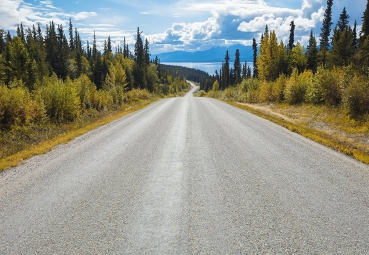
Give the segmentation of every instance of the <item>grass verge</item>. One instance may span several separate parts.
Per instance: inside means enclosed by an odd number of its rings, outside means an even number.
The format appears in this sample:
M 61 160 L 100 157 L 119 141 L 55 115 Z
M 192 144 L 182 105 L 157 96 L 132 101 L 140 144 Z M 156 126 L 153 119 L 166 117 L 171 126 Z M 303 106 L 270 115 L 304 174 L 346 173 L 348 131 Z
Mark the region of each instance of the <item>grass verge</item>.
M 234 106 L 248 111 L 256 115 L 273 122 L 288 129 L 293 132 L 297 133 L 309 139 L 324 145 L 344 154 L 364 163 L 369 165 L 369 155 L 367 147 L 363 146 L 360 144 L 354 143 L 348 139 L 340 137 L 340 136 L 334 133 L 326 132 L 310 127 L 306 124 L 302 123 L 298 123 L 287 120 L 277 113 L 269 112 L 264 111 L 250 105 L 243 104 L 236 102 L 225 100 L 220 100 Z
M 6 157 L 0 159 L 0 172 L 5 169 L 16 166 L 21 162 L 32 157 L 36 155 L 44 154 L 50 151 L 58 145 L 67 143 L 74 139 L 78 136 L 82 135 L 96 128 L 109 123 L 126 115 L 141 109 L 145 107 L 154 102 L 155 101 L 146 101 L 127 109 L 112 114 L 104 117 L 94 122 L 67 132 L 59 135 L 49 140 L 39 143 L 28 148 Z

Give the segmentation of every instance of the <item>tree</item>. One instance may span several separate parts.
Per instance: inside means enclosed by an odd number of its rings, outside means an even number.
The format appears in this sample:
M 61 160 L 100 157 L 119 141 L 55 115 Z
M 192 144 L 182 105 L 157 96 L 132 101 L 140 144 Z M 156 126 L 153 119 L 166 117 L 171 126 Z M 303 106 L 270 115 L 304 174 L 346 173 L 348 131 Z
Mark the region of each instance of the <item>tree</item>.
M 329 38 L 331 30 L 332 20 L 332 10 L 333 0 L 327 0 L 327 7 L 325 11 L 320 37 L 320 47 L 321 61 L 324 66 L 326 63 L 327 52 L 329 48 Z
M 290 27 L 290 33 L 288 46 L 288 50 L 291 51 L 294 46 L 294 40 L 295 26 L 294 21 L 291 21 L 290 25 L 291 29 Z
M 349 25 L 349 16 L 346 11 L 346 9 L 344 6 L 342 13 L 340 15 L 339 19 L 337 23 L 337 27 L 339 31 L 343 32 Z
M 145 62 L 144 53 L 144 49 L 143 42 L 141 36 L 142 31 L 141 33 L 138 27 L 137 30 L 136 40 L 134 54 L 135 52 L 135 58 L 136 62 L 140 68 L 142 68 Z
M 336 27 L 334 30 L 332 41 L 331 61 L 331 65 L 344 66 L 348 66 L 351 61 L 356 51 L 354 43 L 354 33 L 349 25 L 349 16 L 344 8 L 337 23 Z
M 353 34 L 353 46 L 355 49 L 355 53 L 357 50 L 358 46 L 357 31 L 357 23 L 356 19 L 354 23 Z
M 229 61 L 230 59 L 229 54 L 227 49 L 225 57 L 225 62 L 223 66 L 223 77 L 224 83 L 222 89 L 224 89 L 228 87 L 230 82 L 230 76 Z
M 317 65 L 318 59 L 318 52 L 316 39 L 314 35 L 313 36 L 313 31 L 311 30 L 309 41 L 307 48 L 306 57 L 306 63 L 307 69 L 309 69 L 313 71 L 313 73 L 316 73 L 318 64 Z
M 146 66 L 148 66 L 150 63 L 150 59 L 149 44 L 147 37 L 145 41 L 144 52 L 144 57 Z
M 369 0 L 367 0 L 366 8 L 363 15 L 362 19 L 363 23 L 362 24 L 362 28 L 360 34 L 359 45 L 361 49 L 365 41 L 369 34 Z
M 273 81 L 278 78 L 279 73 L 278 58 L 278 44 L 276 35 L 274 29 L 269 35 L 265 35 L 260 47 L 260 53 L 259 57 L 257 61 L 259 76 L 260 80 Z
M 141 34 L 142 32 L 137 28 L 136 42 L 135 45 L 135 61 L 136 63 L 134 67 L 133 72 L 134 77 L 135 87 L 143 89 L 147 87 L 146 72 L 145 54 L 144 49 L 143 40 L 142 42 Z
M 258 74 L 257 57 L 257 52 L 258 52 L 257 48 L 257 44 L 255 38 L 253 38 L 253 42 L 252 46 L 253 50 L 253 76 L 254 78 L 258 78 Z
M 237 84 L 241 82 L 241 69 L 240 54 L 239 49 L 236 49 L 234 65 L 235 80 L 235 84 Z
M 342 31 L 341 31 L 337 29 L 334 30 L 333 41 L 331 57 L 332 65 L 342 66 L 346 66 L 350 64 L 355 53 L 354 40 L 353 33 L 350 27 L 346 26 L 346 28 Z
M 70 17 L 69 22 L 69 44 L 71 52 L 74 52 L 75 49 L 74 44 L 73 27 L 72 22 Z

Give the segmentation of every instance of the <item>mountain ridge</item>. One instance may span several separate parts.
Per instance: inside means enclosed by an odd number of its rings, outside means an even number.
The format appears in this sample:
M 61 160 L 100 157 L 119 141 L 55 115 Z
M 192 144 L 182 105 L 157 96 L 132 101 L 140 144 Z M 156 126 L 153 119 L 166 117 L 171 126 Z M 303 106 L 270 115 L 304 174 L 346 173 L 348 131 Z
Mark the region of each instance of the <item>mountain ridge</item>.
M 253 53 L 252 46 L 234 45 L 229 47 L 225 47 L 217 46 L 204 51 L 189 52 L 185 51 L 178 51 L 161 53 L 156 55 L 159 58 L 160 62 L 224 62 L 225 60 L 226 51 L 228 50 L 229 55 L 230 59 L 230 62 L 233 62 L 235 58 L 235 53 L 238 48 L 240 52 L 240 59 L 241 63 L 245 62 L 245 61 L 249 62 L 253 62 Z

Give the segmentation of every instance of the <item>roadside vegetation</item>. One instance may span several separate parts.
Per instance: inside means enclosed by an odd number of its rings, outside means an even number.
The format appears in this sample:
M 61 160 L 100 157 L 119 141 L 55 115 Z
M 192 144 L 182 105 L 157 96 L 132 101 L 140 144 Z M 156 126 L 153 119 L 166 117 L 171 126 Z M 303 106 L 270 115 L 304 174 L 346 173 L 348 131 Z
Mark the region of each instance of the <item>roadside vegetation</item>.
M 118 46 L 114 53 L 111 45 L 110 36 L 105 42 L 103 51 L 98 50 L 95 36 L 93 43 L 83 47 L 78 31 L 69 21 L 69 40 L 65 35 L 62 25 L 55 26 L 53 22 L 47 25 L 45 34 L 41 33 L 41 26 L 24 29 L 21 23 L 18 27 L 16 35 L 12 36 L 9 31 L 0 30 L 0 171 L 7 167 L 15 165 L 20 161 L 36 154 L 46 152 L 59 143 L 67 142 L 74 137 L 93 128 L 140 108 L 161 98 L 175 96 L 182 96 L 190 87 L 186 80 L 186 75 L 193 74 L 194 78 L 199 80 L 198 74 L 192 70 L 183 69 L 179 70 L 161 64 L 158 58 L 150 59 L 149 43 L 141 37 L 141 33 L 138 28 L 133 54 L 124 40 L 123 47 Z
M 291 21 L 289 42 L 285 45 L 282 39 L 279 43 L 276 33 L 266 28 L 260 40 L 260 51 L 255 38 L 253 43 L 254 55 L 253 74 L 247 63 L 241 66 L 239 53 L 236 51 L 234 66 L 230 68 L 229 53 L 226 52 L 225 61 L 221 70 L 212 77 L 202 81 L 200 90 L 196 95 L 218 98 L 255 112 L 295 131 L 362 161 L 369 164 L 369 0 L 362 18 L 362 28 L 358 36 L 356 28 L 358 22 L 354 21 L 354 27 L 350 26 L 349 16 L 344 8 L 331 34 L 333 0 L 328 0 L 320 36 L 320 47 L 317 46 L 317 40 L 311 31 L 309 43 L 306 50 L 299 42 L 295 43 L 294 38 L 295 23 Z

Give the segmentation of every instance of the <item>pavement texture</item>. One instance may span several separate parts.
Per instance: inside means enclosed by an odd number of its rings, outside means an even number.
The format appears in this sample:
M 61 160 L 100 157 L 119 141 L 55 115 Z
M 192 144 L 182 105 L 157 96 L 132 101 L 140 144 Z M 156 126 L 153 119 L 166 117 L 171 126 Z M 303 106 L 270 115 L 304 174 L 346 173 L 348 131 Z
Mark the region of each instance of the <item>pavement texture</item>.
M 65 145 L 59 146 L 49 153 L 29 159 L 23 165 L 0 172 L 0 254 L 369 254 L 369 167 L 245 111 L 209 98 L 196 98 L 191 95 L 195 88 L 184 97 L 165 99 L 86 134 Z

